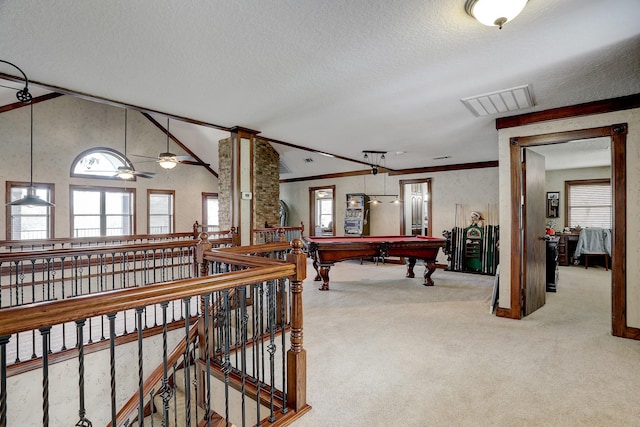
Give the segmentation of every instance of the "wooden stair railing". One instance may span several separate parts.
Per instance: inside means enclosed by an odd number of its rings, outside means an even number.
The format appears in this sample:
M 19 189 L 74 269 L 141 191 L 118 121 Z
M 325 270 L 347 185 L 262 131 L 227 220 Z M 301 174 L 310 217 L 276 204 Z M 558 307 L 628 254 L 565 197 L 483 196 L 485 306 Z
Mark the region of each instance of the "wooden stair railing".
M 238 249 L 231 252 L 222 249 L 203 251 L 210 243 L 203 243 L 197 251 L 206 262 L 231 262 L 243 269 L 222 274 L 149 285 L 143 287 L 122 289 L 75 297 L 67 300 L 50 301 L 0 309 L 0 345 L 6 345 L 6 339 L 16 333 L 39 330 L 44 333 L 54 324 L 83 321 L 91 317 L 107 315 L 112 316 L 125 310 L 140 311 L 145 307 L 177 300 L 186 300 L 206 294 L 223 293 L 235 288 L 288 278 L 290 283 L 290 306 L 289 315 L 291 319 L 290 348 L 286 351 L 287 382 L 286 407 L 290 409 L 286 419 L 298 417 L 310 409 L 306 402 L 306 352 L 302 345 L 302 282 L 306 276 L 306 258 L 300 241 L 292 242 L 293 252 L 286 255 L 287 262 L 241 254 Z M 244 250 L 249 253 L 263 253 L 265 248 L 249 247 Z M 47 417 L 48 403 L 43 401 L 43 414 Z M 2 400 L 6 398 L 8 390 L 3 387 Z M 2 377 L 6 378 L 5 360 L 2 369 Z M 47 366 L 47 358 L 43 358 L 43 367 Z M 6 407 L 6 400 L 2 401 L 0 406 Z M 139 343 L 143 335 L 139 332 Z M 82 357 L 82 346 L 79 350 Z

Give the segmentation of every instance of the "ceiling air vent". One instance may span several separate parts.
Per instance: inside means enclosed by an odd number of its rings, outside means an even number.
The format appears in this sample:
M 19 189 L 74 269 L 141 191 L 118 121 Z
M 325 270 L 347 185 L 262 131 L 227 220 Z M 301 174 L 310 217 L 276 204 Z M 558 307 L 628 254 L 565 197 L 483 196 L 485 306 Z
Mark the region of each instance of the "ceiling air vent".
M 285 174 L 292 173 L 290 169 L 288 167 L 283 161 L 279 161 L 279 173 L 281 174 Z
M 484 116 L 529 108 L 535 106 L 529 85 L 523 85 L 512 88 L 461 99 L 464 105 L 476 116 Z

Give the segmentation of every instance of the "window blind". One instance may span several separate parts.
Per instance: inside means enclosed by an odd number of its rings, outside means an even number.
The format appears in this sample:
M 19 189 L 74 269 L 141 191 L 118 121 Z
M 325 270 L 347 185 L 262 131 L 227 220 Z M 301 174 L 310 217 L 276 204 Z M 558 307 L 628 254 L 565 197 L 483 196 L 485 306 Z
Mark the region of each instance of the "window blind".
M 572 184 L 568 185 L 568 225 L 572 227 L 578 226 L 583 227 L 593 227 L 612 228 L 612 190 L 610 182 L 608 183 Z

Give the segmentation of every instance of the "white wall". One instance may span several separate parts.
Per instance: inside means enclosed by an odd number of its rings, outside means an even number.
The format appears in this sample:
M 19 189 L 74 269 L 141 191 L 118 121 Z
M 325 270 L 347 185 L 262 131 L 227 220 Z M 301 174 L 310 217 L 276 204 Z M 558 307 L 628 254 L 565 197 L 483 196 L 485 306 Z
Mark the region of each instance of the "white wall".
M 511 168 L 509 152 L 509 138 L 517 136 L 525 136 L 591 128 L 622 123 L 628 123 L 626 162 L 627 170 L 627 215 L 626 232 L 627 322 L 629 327 L 640 327 L 640 257 L 640 108 L 622 111 L 560 120 L 556 120 L 524 126 L 499 130 L 499 146 L 500 206 L 501 248 L 511 247 L 511 214 L 510 210 L 511 192 L 510 178 Z M 501 277 L 506 279 L 500 281 L 499 293 L 500 297 L 499 307 L 510 308 L 510 292 L 511 284 L 509 280 L 511 272 L 510 264 L 511 254 L 507 251 L 500 251 Z
M 286 183 L 280 185 L 280 196 L 289 206 L 289 225 L 298 225 L 301 220 L 307 229 L 310 222 L 309 203 L 309 188 L 330 185 L 336 185 L 336 199 L 336 235 L 343 235 L 342 223 L 346 208 L 346 193 L 362 193 L 366 189 L 366 194 L 399 194 L 399 181 L 420 178 L 431 178 L 432 200 L 433 236 L 442 237 L 442 230 L 450 230 L 455 224 L 456 204 L 463 204 L 474 210 L 485 212 L 487 205 L 498 205 L 498 168 L 477 169 L 436 172 L 428 174 L 398 175 L 386 177 L 386 192 L 384 174 L 349 177 Z M 400 226 L 401 206 L 386 202 L 392 201 L 394 197 L 381 198 L 385 203 L 371 205 L 370 220 L 370 235 L 396 235 L 401 233 Z M 441 251 L 438 258 L 438 263 L 446 263 L 446 257 Z M 307 230 L 304 235 L 310 235 Z
M 176 231 L 190 231 L 194 220 L 201 222 L 201 192 L 217 192 L 218 179 L 201 166 L 179 165 L 171 171 L 164 171 L 156 162 L 140 163 L 130 154 L 137 154 L 155 157 L 166 149 L 166 135 L 140 113 L 132 110 L 128 114 L 127 156 L 134 162 L 135 169 L 158 173 L 153 179 L 138 178 L 134 183 L 117 180 L 70 178 L 71 165 L 77 155 L 87 149 L 100 146 L 124 152 L 124 110 L 119 108 L 67 96 L 63 96 L 33 105 L 34 117 L 33 154 L 34 182 L 55 183 L 55 237 L 68 237 L 70 225 L 69 214 L 69 185 L 85 185 L 136 188 L 136 230 L 138 234 L 147 233 L 147 189 L 175 189 L 176 219 Z M 5 181 L 29 181 L 29 106 L 0 114 L 0 145 L 2 152 L 0 159 L 0 201 L 6 202 Z M 0 209 L 0 240 L 6 237 L 6 209 Z M 171 150 L 177 154 L 186 154 L 172 141 Z

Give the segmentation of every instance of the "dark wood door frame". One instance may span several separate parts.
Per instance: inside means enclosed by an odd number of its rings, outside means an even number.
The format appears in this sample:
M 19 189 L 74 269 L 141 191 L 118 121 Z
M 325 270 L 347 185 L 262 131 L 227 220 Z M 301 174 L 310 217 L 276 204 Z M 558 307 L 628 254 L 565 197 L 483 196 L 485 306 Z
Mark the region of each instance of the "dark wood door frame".
M 413 179 L 399 180 L 399 195 L 402 208 L 400 210 L 400 235 L 406 234 L 405 226 L 406 226 L 405 218 L 404 203 L 406 202 L 404 198 L 404 188 L 406 184 L 427 184 L 427 191 L 429 195 L 429 202 L 427 206 L 428 223 L 427 226 L 430 235 L 432 235 L 432 201 L 431 186 L 432 178 L 419 178 L 417 179 Z
M 522 250 L 522 240 L 520 228 L 522 222 L 521 201 L 522 170 L 520 162 L 522 147 L 563 143 L 575 140 L 603 137 L 611 137 L 613 210 L 612 275 L 612 335 L 640 340 L 640 328 L 628 327 L 626 316 L 626 300 L 627 296 L 626 281 L 626 141 L 628 127 L 625 123 L 595 128 L 528 136 L 510 138 L 511 226 L 511 244 L 510 253 L 514 255 L 511 259 L 510 296 L 511 308 L 498 308 L 497 316 L 521 319 L 521 277 L 522 261 L 519 255 Z

